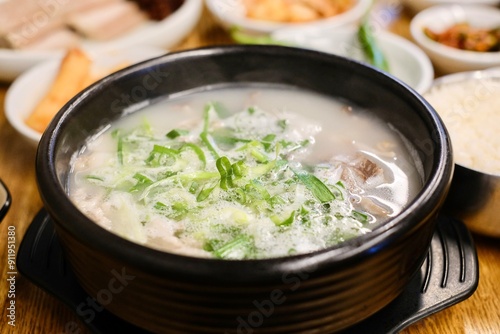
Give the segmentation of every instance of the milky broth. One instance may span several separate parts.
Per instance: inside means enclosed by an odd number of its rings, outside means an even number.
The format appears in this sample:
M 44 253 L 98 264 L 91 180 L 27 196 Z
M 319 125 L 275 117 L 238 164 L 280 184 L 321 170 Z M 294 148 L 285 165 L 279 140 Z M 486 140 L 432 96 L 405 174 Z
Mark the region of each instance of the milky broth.
M 329 247 L 359 235 L 369 233 L 373 226 L 398 214 L 422 187 L 421 166 L 412 148 L 398 132 L 360 108 L 342 101 L 302 90 L 273 86 L 248 86 L 217 89 L 180 96 L 154 104 L 119 120 L 103 133 L 91 139 L 73 160 L 70 182 L 70 197 L 80 210 L 102 227 L 131 241 L 160 250 L 191 256 L 228 259 L 269 258 L 305 253 Z

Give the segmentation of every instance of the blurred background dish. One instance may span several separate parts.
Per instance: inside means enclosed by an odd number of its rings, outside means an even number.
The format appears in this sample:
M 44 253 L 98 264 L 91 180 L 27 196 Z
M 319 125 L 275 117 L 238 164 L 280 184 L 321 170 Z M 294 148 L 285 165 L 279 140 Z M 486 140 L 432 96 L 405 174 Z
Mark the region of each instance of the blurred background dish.
M 402 3 L 415 13 L 425 9 L 432 6 L 441 5 L 457 4 L 468 5 L 474 4 L 475 5 L 488 5 L 495 6 L 500 5 L 500 0 L 401 0 Z
M 431 105 L 435 108 L 442 118 L 450 134 L 454 152 L 455 170 L 449 194 L 446 201 L 445 209 L 452 216 L 464 221 L 472 231 L 489 236 L 500 237 L 500 171 L 500 115 L 500 68 L 493 68 L 488 70 L 456 73 L 441 77 L 435 80 L 431 89 L 423 95 Z
M 247 33 L 260 34 L 268 34 L 280 28 L 291 26 L 327 28 L 355 24 L 365 15 L 372 3 L 372 0 L 352 0 L 338 1 L 344 6 L 340 9 L 333 9 L 332 12 L 337 11 L 337 13 L 330 16 L 326 12 L 324 17 L 318 19 L 308 15 L 311 11 L 306 8 L 302 8 L 296 11 L 301 13 L 296 15 L 293 14 L 277 16 L 273 14 L 286 12 L 281 6 L 287 8 L 284 1 L 282 6 L 280 1 L 264 1 L 230 0 L 206 0 L 206 4 L 208 9 L 221 24 L 227 29 L 235 28 L 236 27 Z M 259 18 L 252 18 L 248 16 L 250 11 L 245 5 L 249 3 L 257 3 L 263 6 L 253 10 Z M 269 19 L 264 19 L 264 17 L 269 17 Z
M 139 46 L 152 46 L 160 48 L 168 48 L 177 44 L 192 30 L 199 20 L 203 7 L 203 0 L 184 0 L 179 8 L 161 20 L 147 19 L 127 30 L 123 34 L 115 35 L 111 38 L 105 38 L 101 40 L 97 38 L 80 38 L 75 44 L 74 37 L 64 30 L 57 30 L 51 38 L 38 44 L 45 44 L 39 47 L 29 48 L 21 47 L 17 49 L 8 48 L 5 35 L 2 36 L 2 31 L 5 25 L 0 29 L 0 81 L 11 81 L 24 71 L 36 64 L 46 60 L 63 58 L 65 47 L 52 49 L 49 46 L 56 42 L 48 40 L 65 41 L 72 47 L 76 44 L 87 49 L 96 51 L 106 48 L 127 48 Z M 94 29 L 90 29 L 88 22 L 97 22 L 104 15 L 110 15 L 104 10 L 85 16 L 81 15 L 73 20 L 83 27 L 87 27 L 84 33 L 89 34 L 110 29 L 105 25 L 99 25 Z M 42 8 L 34 11 L 32 15 L 34 17 L 41 13 L 47 16 L 47 10 Z M 7 1 L 0 1 L 0 6 L 5 4 L 13 0 Z M 149 16 L 148 8 L 144 8 L 143 12 Z M 21 11 L 19 15 L 26 17 L 26 13 Z M 16 4 L 15 9 L 23 8 Z M 105 2 L 116 2 L 113 0 L 106 0 Z M 126 20 L 133 20 L 127 15 Z M 89 0 L 89 4 L 97 1 Z M 11 37 L 12 42 L 17 39 Z M 120 11 L 116 9 L 113 13 Z
M 20 75 L 12 84 L 8 90 L 5 97 L 5 115 L 8 121 L 18 133 L 34 146 L 38 145 L 42 133 L 27 125 L 26 120 L 35 109 L 39 103 L 49 91 L 54 80 L 58 74 L 62 62 L 61 58 L 42 62 L 36 65 Z M 111 50 L 95 52 L 87 52 L 92 61 L 91 67 L 96 76 L 101 75 L 144 60 L 165 54 L 167 52 L 160 48 L 148 46 L 144 46 L 140 48 L 132 48 L 125 50 Z M 26 95 L 27 90 L 30 94 Z
M 431 84 L 434 78 L 434 71 L 430 60 L 426 54 L 416 45 L 404 38 L 382 29 L 378 29 L 372 33 L 381 50 L 386 58 L 388 66 L 388 72 L 404 82 L 420 93 L 427 91 Z M 279 29 L 270 35 L 273 39 L 296 46 L 312 49 L 343 56 L 367 63 L 368 63 L 367 57 L 358 38 L 358 27 L 328 28 L 292 28 Z
M 499 48 L 500 30 L 500 9 L 487 6 L 471 5 L 445 5 L 431 7 L 420 12 L 411 20 L 410 27 L 411 36 L 415 41 L 428 55 L 433 63 L 438 74 L 446 74 L 457 72 L 479 70 L 500 65 L 500 52 Z M 494 45 L 488 50 L 480 48 L 490 42 Z M 464 36 L 468 37 L 464 43 Z M 442 39 L 439 34 L 444 34 Z

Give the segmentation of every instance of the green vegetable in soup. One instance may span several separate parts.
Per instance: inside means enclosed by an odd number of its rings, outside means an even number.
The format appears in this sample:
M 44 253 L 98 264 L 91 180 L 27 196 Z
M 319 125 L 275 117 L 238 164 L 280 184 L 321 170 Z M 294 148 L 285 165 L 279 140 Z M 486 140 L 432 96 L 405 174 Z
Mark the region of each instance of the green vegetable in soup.
M 372 216 L 353 208 L 347 190 L 340 181 L 330 182 L 319 173 L 324 167 L 305 164 L 297 156 L 304 154 L 312 143 L 311 138 L 295 137 L 286 119 L 277 119 L 257 107 L 252 107 L 237 113 L 231 113 L 219 103 L 208 103 L 203 110 L 201 124 L 188 128 L 174 128 L 162 135 L 154 135 L 148 122 L 129 131 L 116 130 L 112 133 L 117 147 L 116 160 L 89 172 L 85 180 L 105 190 L 109 199 L 130 201 L 127 207 L 138 208 L 140 218 L 137 222 L 146 228 L 157 216 L 172 221 L 177 228 L 174 236 L 180 241 L 195 245 L 215 258 L 228 259 L 251 259 L 267 257 L 266 243 L 256 241 L 256 233 L 266 224 L 268 233 L 285 238 L 300 233 L 310 236 L 326 247 L 357 234 L 352 230 L 362 229 Z M 350 225 L 352 229 L 343 229 L 338 225 Z M 288 247 L 287 252 L 295 253 L 295 248 Z

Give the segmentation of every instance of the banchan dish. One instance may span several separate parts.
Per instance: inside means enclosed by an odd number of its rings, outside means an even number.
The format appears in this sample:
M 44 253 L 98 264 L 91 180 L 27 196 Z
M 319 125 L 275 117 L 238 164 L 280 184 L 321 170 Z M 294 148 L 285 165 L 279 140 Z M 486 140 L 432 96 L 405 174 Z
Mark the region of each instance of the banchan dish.
M 352 60 L 308 50 L 274 46 L 251 46 L 247 45 L 203 48 L 174 53 L 135 65 L 105 78 L 78 95 L 61 110 L 42 137 L 36 158 L 37 180 L 44 205 L 56 224 L 56 229 L 66 254 L 83 288 L 114 314 L 138 326 L 157 333 L 237 333 L 247 330 L 264 333 L 336 332 L 363 320 L 385 306 L 395 298 L 418 270 L 427 252 L 434 229 L 437 215 L 447 193 L 453 170 L 450 145 L 445 128 L 430 105 L 408 86 L 387 74 Z M 369 109 L 377 117 L 390 123 L 413 144 L 422 163 L 423 186 L 416 196 L 401 213 L 367 234 L 327 249 L 306 254 L 263 260 L 224 260 L 196 258 L 157 251 L 128 241 L 100 227 L 79 211 L 69 199 L 67 192 L 68 178 L 72 156 L 81 149 L 85 140 L 125 114 L 138 110 L 157 100 L 182 92 L 206 89 L 228 83 L 285 84 L 334 97 L 342 98 Z M 122 290 L 106 295 L 110 282 L 116 282 L 119 276 Z

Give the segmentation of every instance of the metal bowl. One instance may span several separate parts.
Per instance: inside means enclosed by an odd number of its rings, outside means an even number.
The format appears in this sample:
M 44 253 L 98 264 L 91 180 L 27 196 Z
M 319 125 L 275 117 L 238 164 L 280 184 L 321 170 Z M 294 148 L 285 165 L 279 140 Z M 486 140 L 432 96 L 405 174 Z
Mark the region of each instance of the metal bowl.
M 450 215 L 465 222 L 471 231 L 488 236 L 500 237 L 500 171 L 482 168 L 478 165 L 473 166 L 457 160 L 455 155 L 455 170 L 449 194 L 444 205 L 445 212 Z M 500 85 L 500 68 L 492 68 L 487 70 L 462 72 L 441 77 L 435 80 L 431 88 L 423 97 L 428 97 L 433 88 L 445 87 L 447 85 L 473 80 L 480 82 L 485 79 L 492 79 Z M 463 97 L 467 107 L 474 108 L 480 100 L 497 96 L 492 88 L 485 85 L 471 91 Z M 450 131 L 456 156 L 464 148 L 455 146 L 453 138 L 454 133 L 451 129 L 451 119 L 444 118 L 444 122 Z M 499 136 L 488 136 L 487 141 L 491 144 L 500 146 Z M 474 109 L 466 109 L 465 112 L 476 113 Z M 466 122 L 467 126 L 471 126 L 472 122 Z M 494 123 L 498 123 L 498 120 L 490 120 Z M 478 145 L 485 144 L 484 141 L 476 144 Z M 435 102 L 434 107 L 440 112 Z M 458 107 L 450 105 L 450 109 Z M 460 119 L 456 117 L 453 121 Z
M 465 222 L 469 229 L 474 232 L 484 235 L 500 238 L 500 176 L 480 172 L 460 165 L 456 165 L 451 187 L 450 192 L 445 203 L 444 209 L 449 215 L 457 218 Z
M 36 167 L 38 185 L 45 207 L 53 220 L 65 254 L 81 285 L 89 295 L 111 312 L 137 326 L 156 333 L 333 333 L 352 326 L 380 310 L 396 298 L 419 270 L 428 251 L 440 209 L 447 193 L 453 170 L 452 155 L 446 131 L 437 114 L 421 96 L 404 83 L 386 73 L 352 60 L 315 51 L 275 46 L 254 46 L 246 45 L 203 48 L 173 53 L 133 66 L 109 76 L 78 95 L 59 112 L 42 137 L 37 154 Z M 422 163 L 423 184 L 419 193 L 398 216 L 380 225 L 371 232 L 333 247 L 307 254 L 261 260 L 223 260 L 195 258 L 158 251 L 126 240 L 102 228 L 79 211 L 67 196 L 67 182 L 72 155 L 82 148 L 85 140 L 114 120 L 148 103 L 180 92 L 238 83 L 285 84 L 348 100 L 370 110 L 374 116 L 389 122 L 412 143 Z M 92 307 L 84 303 L 80 310 L 85 321 L 92 321 Z

